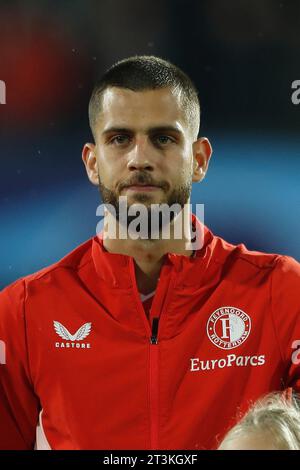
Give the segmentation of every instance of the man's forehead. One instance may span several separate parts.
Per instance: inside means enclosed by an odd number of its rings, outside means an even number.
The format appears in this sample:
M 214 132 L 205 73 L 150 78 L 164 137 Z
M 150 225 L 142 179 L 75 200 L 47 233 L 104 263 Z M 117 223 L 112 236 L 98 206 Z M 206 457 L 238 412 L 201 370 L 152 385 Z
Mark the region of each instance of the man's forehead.
M 131 120 L 153 121 L 153 124 L 157 124 L 158 121 L 175 125 L 175 122 L 184 123 L 185 119 L 185 113 L 181 103 L 180 96 L 169 88 L 165 88 L 152 90 L 138 91 L 133 91 L 128 89 L 113 87 L 109 87 L 103 94 L 101 110 L 99 119 L 103 121 L 111 120 L 120 122 L 124 122 Z

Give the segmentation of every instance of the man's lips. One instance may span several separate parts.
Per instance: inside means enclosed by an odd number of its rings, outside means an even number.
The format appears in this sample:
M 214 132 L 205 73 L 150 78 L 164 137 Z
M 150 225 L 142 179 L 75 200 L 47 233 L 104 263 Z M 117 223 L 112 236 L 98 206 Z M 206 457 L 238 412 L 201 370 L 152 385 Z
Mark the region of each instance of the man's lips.
M 154 185 L 130 185 L 132 186 L 127 186 L 124 188 L 123 188 L 124 190 L 137 191 L 154 191 L 162 188 L 159 187 Z

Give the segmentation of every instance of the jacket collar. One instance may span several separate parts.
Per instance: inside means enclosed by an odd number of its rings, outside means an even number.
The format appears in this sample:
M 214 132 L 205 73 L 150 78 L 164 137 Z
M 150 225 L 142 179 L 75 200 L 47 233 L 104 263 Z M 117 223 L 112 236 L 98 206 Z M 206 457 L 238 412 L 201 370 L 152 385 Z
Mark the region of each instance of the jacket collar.
M 129 272 L 134 264 L 134 258 L 127 255 L 108 252 L 104 247 L 103 242 L 103 231 L 93 238 L 92 247 L 92 256 L 96 271 L 99 277 L 109 284 L 116 288 L 129 289 L 132 285 L 132 279 Z M 184 285 L 192 284 L 195 280 L 193 277 L 193 267 L 197 267 L 197 271 L 199 268 L 199 262 L 205 266 L 204 260 L 208 255 L 209 249 L 214 237 L 211 231 L 193 214 L 191 214 L 192 222 L 194 228 L 199 231 L 203 238 L 203 243 L 202 247 L 195 251 L 191 257 L 170 252 L 165 254 L 163 264 L 167 264 L 177 271 L 178 275 L 177 284 L 184 280 Z

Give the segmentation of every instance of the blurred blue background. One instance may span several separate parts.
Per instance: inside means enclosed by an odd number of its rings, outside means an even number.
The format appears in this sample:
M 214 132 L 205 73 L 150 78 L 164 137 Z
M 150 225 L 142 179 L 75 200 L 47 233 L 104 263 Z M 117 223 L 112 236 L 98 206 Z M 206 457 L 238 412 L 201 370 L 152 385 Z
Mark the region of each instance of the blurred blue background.
M 155 54 L 170 60 L 184 69 L 197 85 L 202 106 L 201 134 L 209 137 L 214 150 L 206 180 L 193 186 L 192 203 L 205 203 L 205 222 L 213 232 L 233 243 L 244 243 L 250 249 L 287 254 L 300 260 L 300 157 L 300 107 L 291 103 L 291 82 L 300 78 L 299 52 L 300 48 L 299 22 L 300 6 L 297 2 L 257 1 L 192 1 L 166 0 L 147 2 L 117 0 L 58 2 L 32 0 L 25 2 L 0 2 L 0 79 L 7 83 L 7 104 L 0 106 L 0 153 L 1 163 L 0 186 L 0 289 L 19 277 L 33 272 L 56 261 L 95 233 L 97 223 L 96 208 L 100 201 L 98 190 L 89 184 L 81 159 L 82 144 L 91 139 L 87 117 L 87 103 L 95 78 L 115 61 L 134 54 Z

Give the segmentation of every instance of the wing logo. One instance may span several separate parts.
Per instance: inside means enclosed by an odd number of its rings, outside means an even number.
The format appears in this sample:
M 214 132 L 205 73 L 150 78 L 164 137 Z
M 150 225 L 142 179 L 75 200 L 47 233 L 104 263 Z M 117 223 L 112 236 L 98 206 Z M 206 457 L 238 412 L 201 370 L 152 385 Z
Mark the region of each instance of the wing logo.
M 62 347 L 71 348 L 90 348 L 90 343 L 79 343 L 89 336 L 91 331 L 92 323 L 88 322 L 83 325 L 73 334 L 70 333 L 66 327 L 57 321 L 53 321 L 54 329 L 58 336 L 68 342 L 59 342 L 55 343 L 57 348 L 64 348 Z

